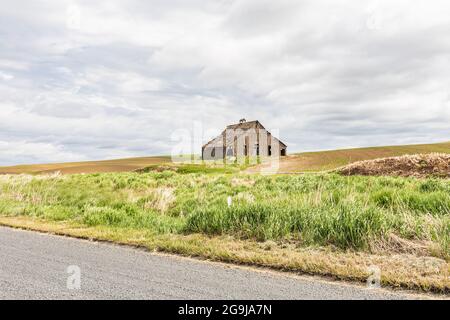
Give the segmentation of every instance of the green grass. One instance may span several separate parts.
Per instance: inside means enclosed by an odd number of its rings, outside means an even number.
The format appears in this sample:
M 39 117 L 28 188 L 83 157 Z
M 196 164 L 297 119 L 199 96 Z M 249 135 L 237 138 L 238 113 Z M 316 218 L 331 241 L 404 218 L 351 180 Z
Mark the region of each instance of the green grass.
M 241 170 L 247 168 L 243 165 L 219 165 L 197 164 L 172 164 L 168 165 L 154 165 L 145 167 L 135 171 L 141 173 L 145 173 L 167 171 L 173 171 L 179 174 L 230 174 L 237 173 Z
M 106 226 L 116 228 L 144 230 L 154 234 L 176 234 L 183 235 L 197 233 L 211 236 L 224 235 L 256 241 L 275 241 L 281 243 L 294 243 L 298 246 L 331 246 L 341 250 L 358 250 L 368 252 L 374 251 L 374 243 L 387 242 L 391 235 L 413 242 L 427 243 L 428 253 L 447 260 L 450 256 L 450 180 L 380 177 L 344 177 L 337 175 L 270 176 L 248 175 L 219 171 L 186 167 L 178 172 L 170 171 L 139 173 L 111 173 L 61 176 L 0 176 L 0 214 L 4 216 L 25 216 L 36 217 L 50 221 L 69 221 L 88 226 Z M 226 203 L 229 195 L 234 200 L 230 208 Z

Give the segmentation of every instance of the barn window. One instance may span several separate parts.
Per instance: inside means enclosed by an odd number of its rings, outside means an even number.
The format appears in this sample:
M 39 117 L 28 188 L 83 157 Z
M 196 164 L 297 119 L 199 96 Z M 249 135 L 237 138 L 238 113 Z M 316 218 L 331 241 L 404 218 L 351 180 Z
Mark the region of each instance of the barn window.
M 215 148 L 212 148 L 211 155 L 211 157 L 215 157 Z

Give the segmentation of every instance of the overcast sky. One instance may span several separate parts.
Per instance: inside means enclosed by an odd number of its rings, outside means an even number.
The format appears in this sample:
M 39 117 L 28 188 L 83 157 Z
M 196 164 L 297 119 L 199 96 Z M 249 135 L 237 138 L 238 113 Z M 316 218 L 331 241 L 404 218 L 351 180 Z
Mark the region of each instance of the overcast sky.
M 0 165 L 57 161 L 70 161 L 148 155 L 169 154 L 176 143 L 177 133 L 202 127 L 204 141 L 221 131 L 226 124 L 235 123 L 241 118 L 260 120 L 267 129 L 278 129 L 280 137 L 288 146 L 288 152 L 376 145 L 436 142 L 450 140 L 450 2 L 445 0 L 383 1 L 206 0 L 116 1 L 31 1 L 2 1 L 0 8 Z M 195 152 L 200 152 L 198 139 Z

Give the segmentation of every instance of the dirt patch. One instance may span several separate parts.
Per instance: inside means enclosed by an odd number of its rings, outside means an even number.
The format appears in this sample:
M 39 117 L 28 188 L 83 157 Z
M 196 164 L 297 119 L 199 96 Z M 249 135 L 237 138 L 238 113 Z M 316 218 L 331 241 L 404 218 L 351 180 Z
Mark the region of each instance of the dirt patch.
M 339 173 L 345 175 L 361 175 L 384 176 L 422 177 L 431 177 L 450 178 L 450 154 L 442 154 L 435 153 L 431 154 L 424 154 L 408 155 L 370 160 L 356 162 L 336 170 Z

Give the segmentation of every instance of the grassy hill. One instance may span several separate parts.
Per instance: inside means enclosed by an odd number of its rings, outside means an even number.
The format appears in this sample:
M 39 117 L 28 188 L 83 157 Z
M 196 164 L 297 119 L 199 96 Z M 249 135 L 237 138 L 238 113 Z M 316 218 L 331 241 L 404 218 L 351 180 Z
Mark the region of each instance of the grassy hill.
M 412 145 L 375 147 L 348 149 L 293 154 L 283 158 L 280 164 L 280 172 L 292 172 L 315 171 L 329 170 L 337 168 L 356 161 L 403 155 L 407 154 L 432 153 L 450 153 L 450 142 L 443 143 Z M 27 165 L 23 165 L 7 167 L 0 167 L 0 174 L 13 174 L 28 173 L 32 174 L 49 173 L 59 171 L 64 174 L 85 173 L 118 172 L 126 172 L 145 167 L 163 164 L 171 161 L 170 156 L 159 156 L 155 157 L 146 157 L 99 161 L 47 164 Z M 248 168 L 248 172 L 258 172 L 259 166 Z

